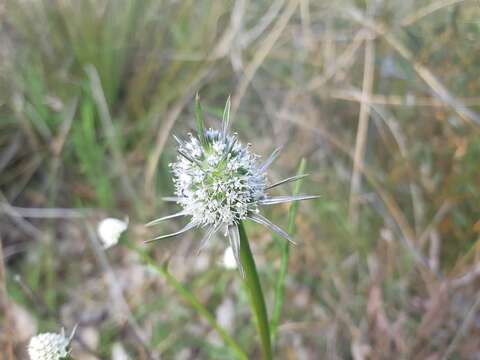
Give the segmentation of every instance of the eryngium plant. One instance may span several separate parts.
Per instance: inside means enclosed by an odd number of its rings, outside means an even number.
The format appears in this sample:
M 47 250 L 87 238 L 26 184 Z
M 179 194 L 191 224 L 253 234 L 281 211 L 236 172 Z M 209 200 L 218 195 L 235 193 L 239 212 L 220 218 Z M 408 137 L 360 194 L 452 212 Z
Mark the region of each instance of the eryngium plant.
M 245 220 L 250 220 L 265 226 L 290 242 L 295 243 L 289 234 L 260 214 L 260 208 L 263 206 L 316 198 L 317 196 L 300 195 L 296 196 L 269 196 L 269 190 L 286 183 L 301 179 L 307 175 L 298 175 L 270 184 L 267 177 L 267 171 L 269 167 L 279 155 L 281 148 L 276 149 L 265 161 L 260 162 L 260 157 L 251 151 L 250 144 L 244 146 L 238 139 L 237 134 L 229 134 L 230 110 L 230 100 L 228 99 L 224 112 L 221 130 L 205 129 L 203 116 L 197 97 L 196 110 L 198 136 L 191 135 L 185 140 L 174 137 L 178 145 L 176 162 L 170 164 L 174 178 L 175 197 L 165 198 L 182 206 L 182 210 L 174 214 L 151 221 L 148 226 L 157 224 L 165 220 L 183 216 L 191 218 L 188 224 L 176 232 L 156 237 L 152 241 L 178 235 L 197 227 L 205 228 L 206 232 L 198 247 L 200 251 L 218 231 L 222 231 L 229 239 L 238 267 L 243 275 L 243 267 L 240 260 L 240 239 L 238 225 Z
M 243 220 L 250 220 L 263 225 L 293 243 L 291 236 L 261 215 L 259 210 L 262 206 L 316 198 L 317 196 L 300 195 L 294 196 L 269 196 L 269 190 L 283 184 L 300 179 L 307 175 L 300 174 L 274 183 L 269 183 L 267 173 L 269 167 L 279 155 L 280 148 L 275 150 L 265 161 L 261 162 L 260 157 L 252 152 L 249 145 L 245 146 L 240 143 L 236 134 L 229 134 L 230 110 L 230 100 L 227 100 L 224 112 L 221 130 L 205 129 L 203 115 L 197 95 L 196 108 L 197 136 L 190 134 L 188 139 L 182 140 L 174 137 L 178 144 L 176 161 L 170 165 L 174 178 L 175 196 L 166 199 L 181 205 L 182 210 L 174 214 L 154 220 L 146 225 L 155 225 L 165 220 L 180 217 L 189 217 L 191 221 L 179 231 L 169 234 L 156 237 L 152 241 L 178 235 L 197 227 L 205 228 L 206 232 L 199 245 L 200 251 L 218 231 L 222 231 L 228 238 L 233 251 L 234 257 L 246 285 L 261 342 L 263 358 L 268 360 L 272 359 L 271 335 L 265 302 L 255 263 L 243 224 Z

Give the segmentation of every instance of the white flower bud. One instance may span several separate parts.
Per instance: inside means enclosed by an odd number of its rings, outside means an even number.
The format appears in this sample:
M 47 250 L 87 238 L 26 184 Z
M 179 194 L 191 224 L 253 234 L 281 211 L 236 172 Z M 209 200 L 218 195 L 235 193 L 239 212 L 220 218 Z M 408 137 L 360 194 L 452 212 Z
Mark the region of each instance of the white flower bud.
M 67 357 L 69 353 L 68 348 L 70 341 L 70 339 L 66 337 L 62 334 L 50 333 L 44 333 L 34 336 L 30 341 L 28 347 L 28 353 L 31 360 L 59 360 L 63 359 Z
M 104 248 L 108 248 L 117 244 L 121 235 L 128 227 L 128 221 L 124 221 L 114 218 L 106 218 L 99 222 L 97 229 L 97 233 L 104 247 Z

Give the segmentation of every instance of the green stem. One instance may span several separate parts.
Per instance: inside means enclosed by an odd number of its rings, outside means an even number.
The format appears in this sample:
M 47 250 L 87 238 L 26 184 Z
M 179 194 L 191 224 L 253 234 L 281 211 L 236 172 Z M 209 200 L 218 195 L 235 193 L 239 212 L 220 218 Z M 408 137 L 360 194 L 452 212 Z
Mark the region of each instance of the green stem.
M 141 258 L 144 263 L 157 273 L 164 277 L 168 284 L 174 288 L 184 301 L 191 305 L 217 332 L 228 347 L 235 353 L 235 357 L 241 360 L 248 360 L 248 357 L 240 347 L 217 322 L 213 316 L 210 313 L 207 308 L 200 303 L 191 292 L 187 289 L 169 272 L 165 266 L 159 266 L 146 252 L 130 242 L 124 241 L 124 244 L 131 250 L 137 253 Z
M 271 323 L 271 333 L 272 343 L 276 339 L 279 321 L 281 315 L 281 311 L 284 301 L 285 285 L 285 281 L 288 267 L 290 246 L 289 242 L 284 239 L 277 239 L 282 242 L 282 256 L 279 275 L 276 287 L 274 308 Z M 288 225 L 287 232 L 292 236 L 295 234 L 295 220 L 299 202 L 296 201 L 291 204 L 288 215 Z M 306 163 L 305 159 L 302 159 L 297 170 L 297 175 L 304 174 Z M 298 180 L 295 185 L 292 194 L 293 196 L 298 195 L 302 181 Z
M 244 270 L 245 276 L 244 280 L 247 287 L 250 301 L 256 322 L 257 328 L 261 341 L 263 356 L 265 360 L 272 360 L 272 353 L 268 317 L 265 302 L 254 259 L 251 251 L 246 233 L 242 223 L 240 222 L 238 226 L 240 238 L 240 260 Z

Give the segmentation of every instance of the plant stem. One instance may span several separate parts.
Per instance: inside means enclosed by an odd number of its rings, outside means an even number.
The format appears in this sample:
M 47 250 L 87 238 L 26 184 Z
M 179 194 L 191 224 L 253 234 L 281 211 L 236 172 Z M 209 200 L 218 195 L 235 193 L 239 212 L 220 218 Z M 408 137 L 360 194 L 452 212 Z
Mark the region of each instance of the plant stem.
M 289 242 L 283 239 L 277 239 L 283 243 L 281 243 L 282 249 L 282 256 L 280 270 L 276 287 L 274 308 L 271 323 L 271 337 L 273 343 L 277 335 L 278 325 L 284 300 L 285 286 L 285 281 L 288 267 L 290 246 Z M 299 202 L 293 202 L 290 207 L 288 215 L 288 226 L 287 231 L 292 237 L 295 232 L 295 223 L 296 215 L 299 204 Z M 305 159 L 302 159 L 297 170 L 297 175 L 304 174 L 306 163 Z M 292 195 L 295 196 L 299 193 L 302 180 L 298 180 L 295 184 Z
M 245 284 L 247 288 L 252 309 L 256 322 L 257 328 L 261 341 L 263 357 L 266 360 L 272 360 L 272 353 L 268 317 L 265 302 L 254 259 L 251 251 L 246 233 L 242 222 L 238 224 L 240 239 L 240 258 L 245 274 Z
M 190 291 L 186 288 L 167 270 L 166 266 L 159 266 L 146 252 L 130 242 L 124 241 L 123 243 L 131 250 L 137 253 L 141 258 L 144 263 L 157 273 L 164 277 L 168 284 L 173 287 L 183 300 L 193 307 L 217 332 L 228 347 L 234 352 L 237 359 L 244 360 L 248 360 L 248 357 L 240 347 L 217 322 L 205 306 L 200 303 Z

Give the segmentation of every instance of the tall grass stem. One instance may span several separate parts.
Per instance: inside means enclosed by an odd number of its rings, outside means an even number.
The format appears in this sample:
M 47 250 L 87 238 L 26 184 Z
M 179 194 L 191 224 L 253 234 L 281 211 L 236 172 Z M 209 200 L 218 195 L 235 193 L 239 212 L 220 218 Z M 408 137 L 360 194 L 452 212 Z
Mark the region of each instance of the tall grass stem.
M 289 254 L 290 246 L 289 242 L 283 239 L 278 239 L 278 241 L 282 241 L 281 245 L 282 249 L 282 256 L 279 275 L 276 286 L 274 308 L 270 328 L 271 332 L 272 344 L 276 340 L 281 312 L 284 301 L 285 283 L 289 260 Z M 292 202 L 289 210 L 288 219 L 288 226 L 287 231 L 289 235 L 293 236 L 295 232 L 295 221 L 298 208 L 300 202 Z M 304 174 L 306 165 L 305 159 L 302 159 L 297 170 L 297 175 Z M 292 196 L 298 195 L 303 180 L 299 180 L 295 183 Z

